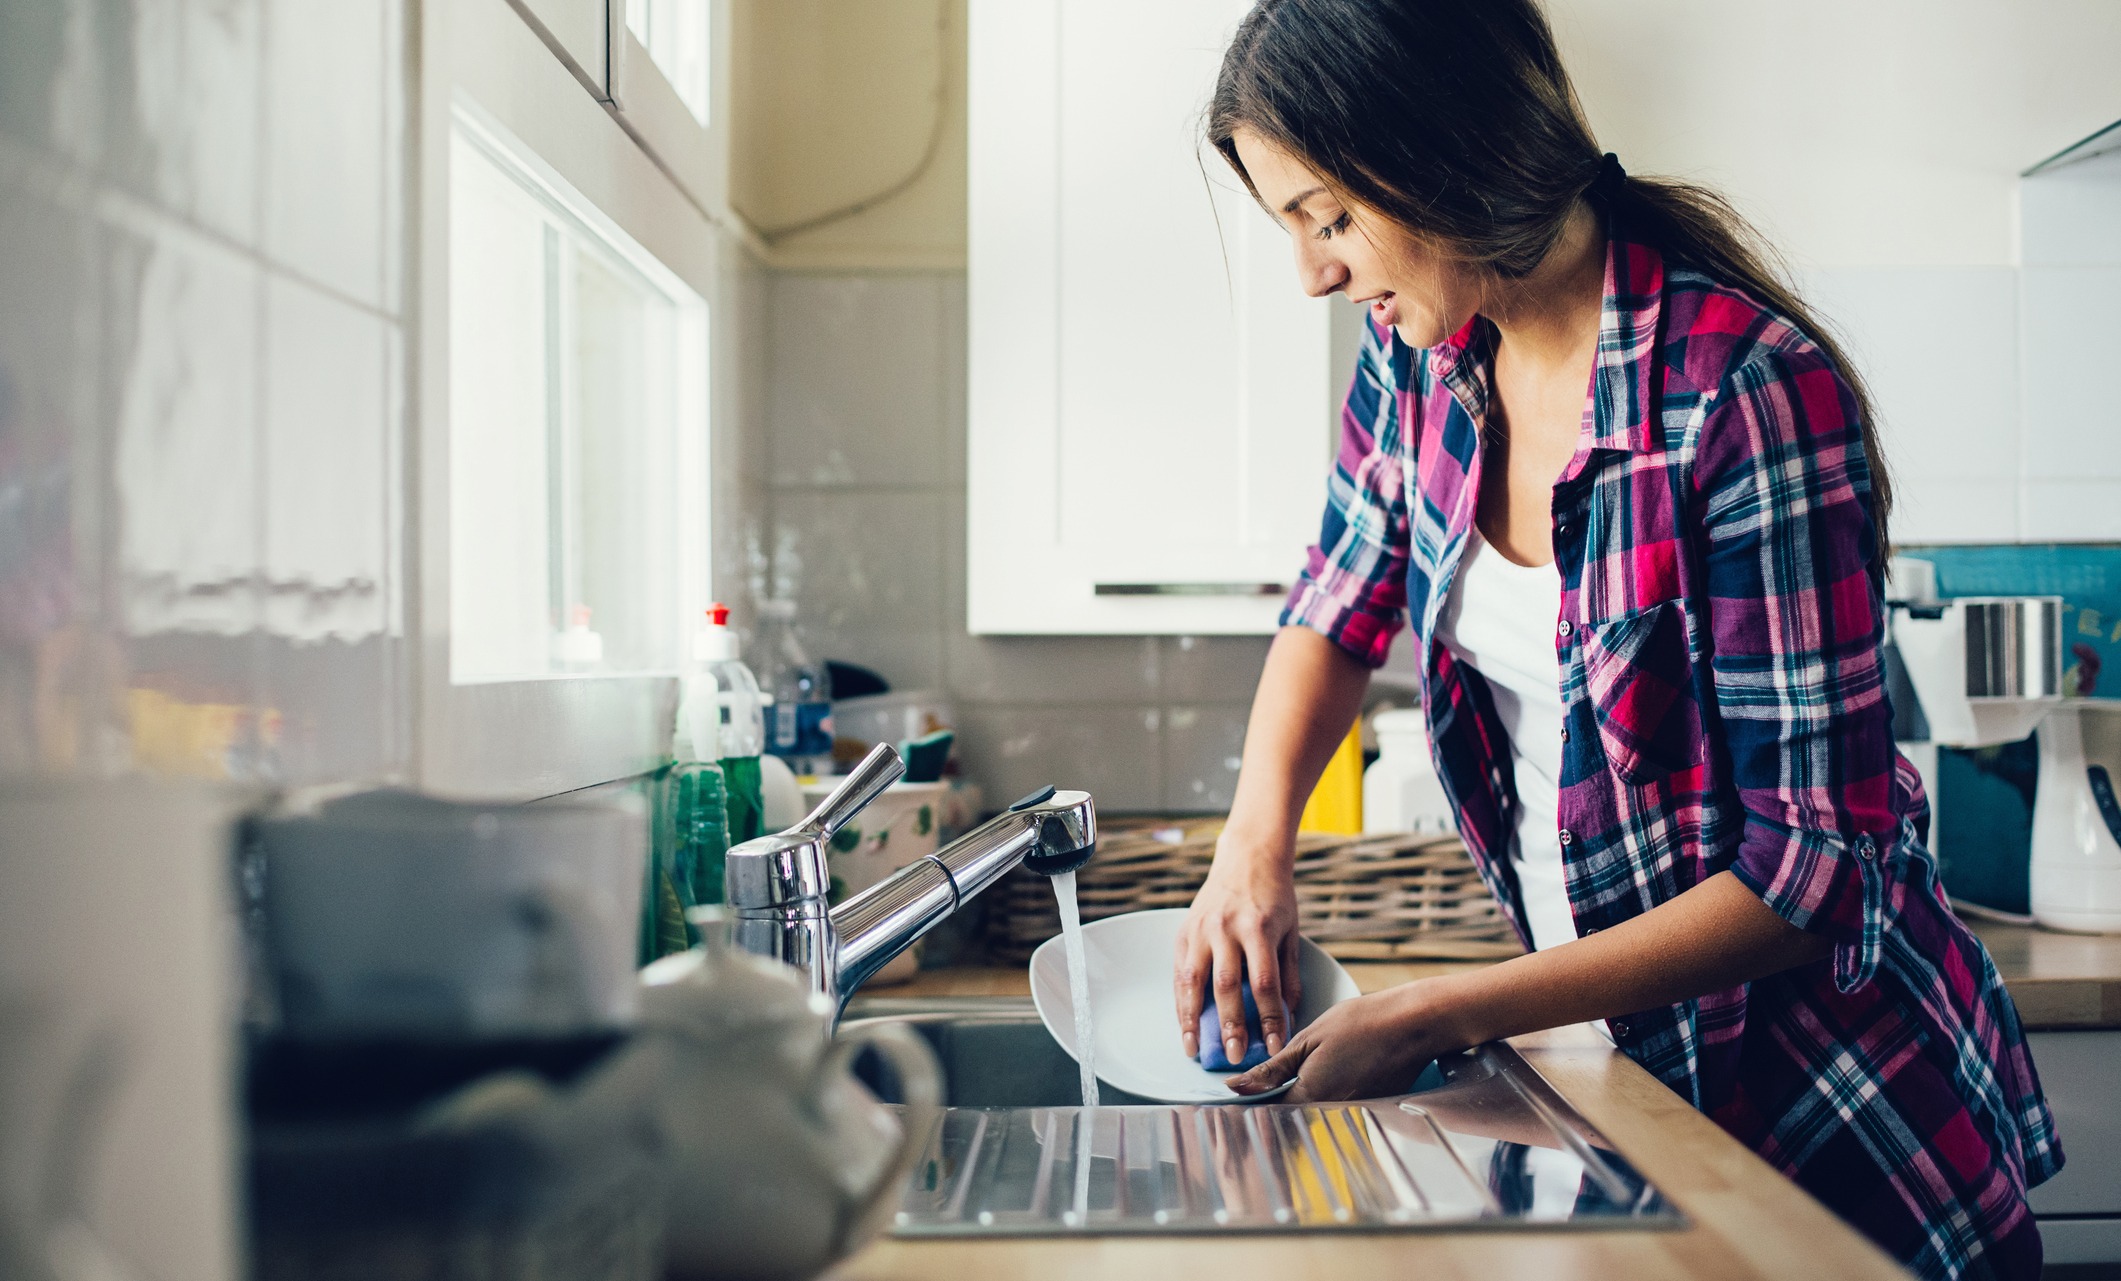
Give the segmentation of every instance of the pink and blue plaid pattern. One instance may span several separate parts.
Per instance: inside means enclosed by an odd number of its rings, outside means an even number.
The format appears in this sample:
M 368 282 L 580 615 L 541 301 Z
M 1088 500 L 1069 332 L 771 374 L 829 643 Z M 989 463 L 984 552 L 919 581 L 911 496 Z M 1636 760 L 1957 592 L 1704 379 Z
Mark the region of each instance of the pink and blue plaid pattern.
M 2013 1007 L 1984 948 L 1950 912 L 1926 848 L 1927 808 L 1916 774 L 1895 752 L 1881 655 L 1883 611 L 1863 438 L 1846 387 L 1807 336 L 1757 303 L 1616 234 L 1610 245 L 1598 352 L 1579 450 L 1554 487 L 1553 540 L 1565 587 L 1554 634 L 1567 710 L 1560 815 L 1568 892 L 1581 933 L 1613 926 L 1728 868 L 1786 919 L 1835 942 L 1831 961 L 1613 1022 L 1623 1050 L 1923 1277 L 2038 1277 L 2042 1251 L 2025 1192 L 2061 1168 L 2062 1151 Z M 1508 839 L 1516 800 L 1509 753 L 1485 682 L 1435 641 L 1436 624 L 1474 519 L 1495 330 L 1479 318 L 1445 344 L 1420 352 L 1372 324 L 1348 395 L 1322 532 L 1284 614 L 1375 667 L 1405 620 L 1413 623 L 1437 765 L 1486 884 L 1523 928 Z

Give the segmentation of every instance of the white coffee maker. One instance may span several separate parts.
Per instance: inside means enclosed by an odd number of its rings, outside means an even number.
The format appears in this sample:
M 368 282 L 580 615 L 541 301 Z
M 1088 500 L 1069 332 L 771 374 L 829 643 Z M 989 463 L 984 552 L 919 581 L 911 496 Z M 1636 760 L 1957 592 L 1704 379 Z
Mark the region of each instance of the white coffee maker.
M 2041 926 L 2077 932 L 2121 933 L 2121 811 L 2108 770 L 2085 759 L 2080 720 L 2083 709 L 2095 700 L 2062 697 L 2061 597 L 1963 597 L 1940 601 L 1936 593 L 1934 566 L 1915 557 L 1895 557 L 1887 588 L 1892 605 L 1891 634 L 1930 730 L 1926 742 L 1901 744 L 1922 773 L 1935 810 L 1937 746 L 1972 748 L 2015 742 L 2037 731 L 2039 763 L 2032 817 L 2030 900 L 2032 916 Z

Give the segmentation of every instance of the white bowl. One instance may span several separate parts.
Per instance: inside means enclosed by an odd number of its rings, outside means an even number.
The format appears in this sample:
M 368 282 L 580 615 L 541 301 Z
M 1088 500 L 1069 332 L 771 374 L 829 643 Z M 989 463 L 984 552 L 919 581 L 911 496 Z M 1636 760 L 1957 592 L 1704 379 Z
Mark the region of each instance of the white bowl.
M 1095 1068 L 1098 1078 L 1127 1093 L 1171 1103 L 1201 1104 L 1257 1101 L 1282 1091 L 1240 1097 L 1225 1084 L 1234 1073 L 1209 1072 L 1182 1051 L 1173 996 L 1175 944 L 1187 910 L 1161 909 L 1120 915 L 1085 924 L 1083 934 L 1094 1019 Z M 1057 935 L 1037 948 L 1029 965 L 1033 998 L 1047 1030 L 1070 1055 L 1080 1061 L 1063 939 Z M 1299 939 L 1299 970 L 1304 991 L 1294 1015 L 1295 1029 L 1302 1030 L 1332 1006 L 1361 994 L 1354 981 L 1336 960 L 1311 941 Z

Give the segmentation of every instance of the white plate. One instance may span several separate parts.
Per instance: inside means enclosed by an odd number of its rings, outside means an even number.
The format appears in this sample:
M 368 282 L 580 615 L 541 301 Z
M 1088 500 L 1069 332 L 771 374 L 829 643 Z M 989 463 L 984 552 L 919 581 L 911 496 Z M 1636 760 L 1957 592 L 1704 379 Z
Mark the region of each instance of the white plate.
M 1257 1101 L 1281 1092 L 1240 1097 L 1226 1086 L 1232 1073 L 1209 1072 L 1183 1053 L 1173 1000 L 1174 947 L 1187 910 L 1164 909 L 1132 913 L 1087 923 L 1083 931 L 1094 1019 L 1095 1067 L 1099 1079 L 1128 1093 L 1165 1102 L 1197 1104 Z M 1064 942 L 1058 935 L 1037 948 L 1029 965 L 1034 1002 L 1048 1031 L 1071 1056 L 1079 1059 Z M 1303 994 L 1293 1020 L 1300 1031 L 1327 1009 L 1360 993 L 1348 973 L 1319 946 L 1299 939 Z

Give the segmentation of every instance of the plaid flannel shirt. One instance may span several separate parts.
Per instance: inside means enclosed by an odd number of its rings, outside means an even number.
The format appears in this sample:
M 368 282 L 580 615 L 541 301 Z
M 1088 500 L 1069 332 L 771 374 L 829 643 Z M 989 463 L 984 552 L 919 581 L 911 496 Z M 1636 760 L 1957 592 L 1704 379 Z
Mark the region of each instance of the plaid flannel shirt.
M 1578 449 L 1553 488 L 1552 538 L 1564 590 L 1554 634 L 1566 714 L 1558 817 L 1568 895 L 1580 935 L 1627 921 L 1727 868 L 1789 922 L 1833 940 L 1832 960 L 1611 1022 L 1622 1050 L 1924 1277 L 2038 1276 L 2042 1250 L 2024 1194 L 2061 1167 L 2062 1151 L 2013 1007 L 1984 948 L 1949 911 L 1926 848 L 1927 809 L 1916 773 L 1894 750 L 1882 654 L 1883 614 L 1866 454 L 1853 399 L 1823 353 L 1787 319 L 1627 238 L 1623 226 L 1610 241 L 1597 356 Z M 1424 352 L 1371 323 L 1345 407 L 1322 533 L 1283 615 L 1377 667 L 1403 620 L 1413 625 L 1436 764 L 1482 877 L 1523 933 L 1522 909 L 1509 853 L 1516 801 L 1511 754 L 1485 680 L 1435 639 L 1437 622 L 1474 521 L 1495 330 L 1479 317 L 1451 339 Z

